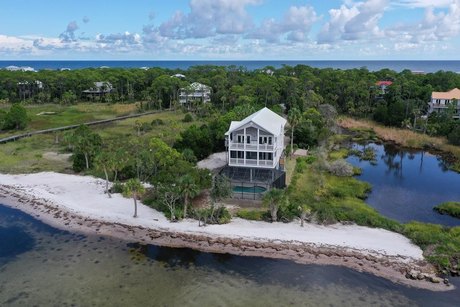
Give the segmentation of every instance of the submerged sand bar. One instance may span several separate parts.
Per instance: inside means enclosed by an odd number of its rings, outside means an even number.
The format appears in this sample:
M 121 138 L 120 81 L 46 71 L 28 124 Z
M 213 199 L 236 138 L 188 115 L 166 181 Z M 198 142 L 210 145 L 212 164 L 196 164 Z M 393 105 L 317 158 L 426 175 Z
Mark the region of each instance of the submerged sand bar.
M 447 290 L 453 288 L 440 284 L 434 284 L 420 280 L 410 280 L 403 277 L 406 272 L 413 269 L 425 273 L 433 273 L 431 266 L 424 261 L 422 250 L 402 235 L 381 229 L 350 225 L 337 224 L 329 226 L 310 224 L 300 227 L 300 222 L 284 223 L 272 223 L 251 221 L 235 218 L 228 224 L 199 227 L 196 220 L 186 220 L 175 223 L 169 222 L 162 213 L 141 204 L 138 209 L 138 218 L 133 218 L 133 201 L 116 194 L 109 198 L 104 192 L 105 181 L 92 177 L 45 172 L 25 175 L 10 175 L 0 174 L 0 202 L 33 215 L 44 222 L 62 229 L 85 232 L 95 232 L 125 239 L 168 246 L 194 248 L 205 251 L 288 259 L 303 263 L 334 264 L 342 265 L 391 279 L 394 281 L 434 290 Z

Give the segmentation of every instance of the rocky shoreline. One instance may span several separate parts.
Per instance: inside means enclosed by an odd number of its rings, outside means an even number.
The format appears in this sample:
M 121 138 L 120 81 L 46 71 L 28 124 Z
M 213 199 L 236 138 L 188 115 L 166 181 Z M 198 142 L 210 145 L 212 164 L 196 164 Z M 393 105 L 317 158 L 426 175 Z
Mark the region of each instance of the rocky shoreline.
M 123 223 L 107 221 L 86 217 L 58 205 L 50 201 L 32 196 L 13 186 L 0 185 L 0 203 L 10 207 L 18 209 L 54 227 L 64 230 L 88 234 L 95 234 L 109 236 L 125 240 L 170 247 L 183 248 L 190 248 L 205 252 L 218 253 L 227 253 L 235 255 L 263 257 L 289 260 L 304 264 L 336 265 L 343 266 L 362 272 L 366 272 L 408 286 L 436 291 L 445 291 L 455 289 L 448 282 L 436 276 L 434 268 L 427 261 L 411 259 L 402 255 L 392 256 L 378 253 L 374 251 L 361 250 L 330 245 L 281 240 L 251 240 L 205 234 L 206 226 L 200 234 L 172 231 L 163 227 L 154 228 L 128 225 Z

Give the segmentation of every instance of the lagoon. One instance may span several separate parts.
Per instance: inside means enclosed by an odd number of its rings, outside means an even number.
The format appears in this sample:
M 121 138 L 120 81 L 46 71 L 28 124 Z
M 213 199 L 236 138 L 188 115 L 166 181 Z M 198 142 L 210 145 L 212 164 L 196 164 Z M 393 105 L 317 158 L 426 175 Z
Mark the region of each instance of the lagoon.
M 356 178 L 368 182 L 372 185 L 372 190 L 365 202 L 385 216 L 403 223 L 414 221 L 439 224 L 447 226 L 460 226 L 460 220 L 446 215 L 442 215 L 434 211 L 433 207 L 443 202 L 450 201 L 460 201 L 460 174 L 448 169 L 447 162 L 440 156 L 421 150 L 410 150 L 401 148 L 391 144 L 377 144 L 373 143 L 362 145 L 354 143 L 351 148 L 361 150 L 365 147 L 370 147 L 374 149 L 376 154 L 376 160 L 373 162 L 361 160 L 355 156 L 350 156 L 347 161 L 362 169 L 362 174 Z

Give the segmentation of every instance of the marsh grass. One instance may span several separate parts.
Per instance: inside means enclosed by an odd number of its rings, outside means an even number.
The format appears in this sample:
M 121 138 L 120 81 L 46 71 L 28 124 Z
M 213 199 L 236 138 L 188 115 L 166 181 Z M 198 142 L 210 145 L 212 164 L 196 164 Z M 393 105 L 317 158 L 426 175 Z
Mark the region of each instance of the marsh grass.
M 441 214 L 445 214 L 449 215 L 453 217 L 460 218 L 460 202 L 446 202 L 444 203 L 443 203 L 434 207 L 434 210 L 440 213 Z
M 378 138 L 384 141 L 390 141 L 395 143 L 404 147 L 417 149 L 430 148 L 450 153 L 458 159 L 460 159 L 460 146 L 450 145 L 445 137 L 434 137 L 419 133 L 410 130 L 391 127 L 386 127 L 369 120 L 355 119 L 348 117 L 341 117 L 338 121 L 338 123 L 341 127 L 352 130 L 367 131 L 374 131 Z M 457 165 L 458 169 L 460 170 L 460 165 Z

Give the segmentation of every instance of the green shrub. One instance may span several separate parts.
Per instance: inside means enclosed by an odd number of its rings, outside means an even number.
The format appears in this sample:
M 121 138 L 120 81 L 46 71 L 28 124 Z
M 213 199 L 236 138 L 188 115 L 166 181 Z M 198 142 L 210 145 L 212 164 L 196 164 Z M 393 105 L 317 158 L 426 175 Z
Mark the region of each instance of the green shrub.
M 205 224 L 225 224 L 231 222 L 231 215 L 227 209 L 223 206 L 213 206 L 210 208 L 197 209 L 191 210 L 191 216 L 194 218 L 201 221 Z
M 157 126 L 164 125 L 164 121 L 161 119 L 160 118 L 152 120 L 151 125 L 152 126 Z
M 78 173 L 84 171 L 82 170 L 86 169 L 86 164 L 85 157 L 83 153 L 74 153 L 71 157 L 72 163 L 72 167 L 73 171 Z
M 449 215 L 453 217 L 460 218 L 460 202 L 446 202 L 434 207 L 434 210 L 440 213 L 441 214 L 445 214 Z
M 193 116 L 189 113 L 188 113 L 184 116 L 183 121 L 183 122 L 188 123 L 188 122 L 192 122 L 193 120 Z
M 110 189 L 110 192 L 113 193 L 123 193 L 124 189 L 124 185 L 123 184 L 119 182 L 115 182 Z
M 266 220 L 266 217 L 269 211 L 253 210 L 242 209 L 237 212 L 237 216 L 242 219 L 258 221 Z

